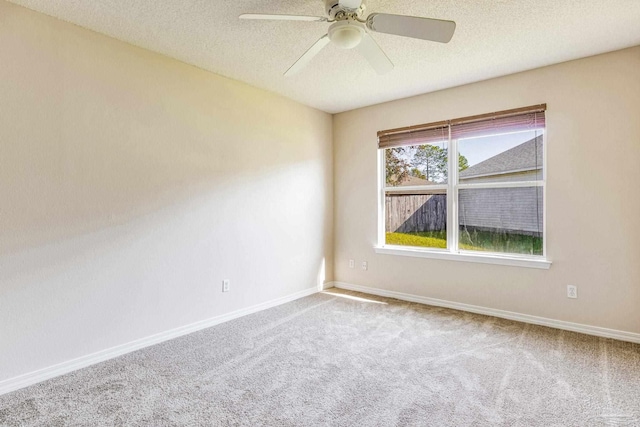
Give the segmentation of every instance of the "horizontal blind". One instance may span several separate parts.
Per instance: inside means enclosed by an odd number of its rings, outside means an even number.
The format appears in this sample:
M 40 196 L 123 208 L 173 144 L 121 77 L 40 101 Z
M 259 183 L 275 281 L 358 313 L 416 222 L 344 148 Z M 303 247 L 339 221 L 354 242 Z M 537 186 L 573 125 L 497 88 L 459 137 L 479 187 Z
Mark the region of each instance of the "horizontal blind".
M 463 121 L 458 122 L 452 121 L 451 128 L 451 139 L 457 139 L 478 137 L 531 130 L 544 129 L 545 125 L 545 111 L 540 111 L 521 114 L 502 116 L 497 116 L 477 120 Z
M 379 137 L 379 148 L 389 148 L 424 144 L 444 141 L 448 141 L 449 137 L 449 127 L 448 126 L 442 126 L 430 128 L 402 131 L 404 132 L 387 134 Z
M 539 129 L 543 129 L 546 123 L 545 118 L 546 103 L 527 107 L 502 111 L 486 114 L 455 119 L 382 131 L 378 131 L 378 145 L 380 149 L 441 142 L 449 140 L 449 131 L 451 128 L 451 138 L 455 139 L 476 137 L 497 134 Z

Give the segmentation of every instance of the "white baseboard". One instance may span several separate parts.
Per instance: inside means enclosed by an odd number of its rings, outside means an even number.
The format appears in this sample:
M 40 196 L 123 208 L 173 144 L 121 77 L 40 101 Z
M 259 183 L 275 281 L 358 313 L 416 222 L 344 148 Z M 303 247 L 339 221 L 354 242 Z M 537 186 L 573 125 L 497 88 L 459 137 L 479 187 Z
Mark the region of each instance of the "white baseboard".
M 325 282 L 323 285 L 322 289 L 324 290 L 329 289 L 335 287 L 335 282 L 331 281 L 329 282 Z
M 640 343 L 640 334 L 581 324 L 547 318 L 507 311 L 460 303 L 426 297 L 392 291 L 347 283 L 341 282 L 332 282 L 333 286 L 343 289 L 361 292 L 379 296 L 420 303 L 428 305 L 448 308 L 507 319 L 564 330 L 582 333 L 589 335 L 636 343 Z
M 0 395 L 4 394 L 86 367 L 153 345 L 254 313 L 274 307 L 319 292 L 318 286 L 314 287 L 280 298 L 170 330 L 114 347 L 2 381 L 0 381 Z M 340 282 L 326 282 L 321 288 L 326 289 L 334 287 L 402 300 L 481 314 L 587 334 L 600 337 L 609 338 L 636 343 L 640 343 L 640 334 L 580 324 L 477 306 L 375 288 Z
M 318 285 L 299 292 L 232 312 L 173 329 L 107 349 L 15 377 L 0 381 L 0 395 L 7 393 L 98 363 L 156 344 L 232 320 L 241 317 L 274 307 L 319 292 Z

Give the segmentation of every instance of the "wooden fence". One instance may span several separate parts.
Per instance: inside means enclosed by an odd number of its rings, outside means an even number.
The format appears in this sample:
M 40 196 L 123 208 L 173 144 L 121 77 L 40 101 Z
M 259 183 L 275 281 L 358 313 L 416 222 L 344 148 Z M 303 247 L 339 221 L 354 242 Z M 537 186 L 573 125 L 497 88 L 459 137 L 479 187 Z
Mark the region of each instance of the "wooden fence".
M 387 195 L 385 198 L 386 220 L 386 232 L 397 232 L 404 233 L 430 231 L 440 231 L 446 229 L 447 209 L 446 195 Z

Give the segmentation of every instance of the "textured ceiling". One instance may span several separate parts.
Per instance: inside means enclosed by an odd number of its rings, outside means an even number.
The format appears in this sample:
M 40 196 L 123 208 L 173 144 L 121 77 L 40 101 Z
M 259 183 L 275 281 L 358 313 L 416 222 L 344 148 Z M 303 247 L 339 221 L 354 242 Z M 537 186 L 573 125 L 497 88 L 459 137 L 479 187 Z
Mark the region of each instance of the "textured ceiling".
M 329 24 L 312 22 L 240 21 L 238 15 L 252 12 L 324 15 L 324 0 L 228 0 L 11 0 L 12 2 L 231 78 L 278 93 L 307 105 L 333 113 L 477 81 L 640 44 L 640 0 L 368 0 L 366 13 L 383 12 L 456 20 L 457 30 L 450 44 L 441 44 L 376 33 L 374 37 L 395 64 L 395 70 L 382 76 L 377 75 L 357 52 L 341 50 L 331 44 L 311 62 L 310 66 L 297 75 L 285 78 L 282 73 L 327 30 Z

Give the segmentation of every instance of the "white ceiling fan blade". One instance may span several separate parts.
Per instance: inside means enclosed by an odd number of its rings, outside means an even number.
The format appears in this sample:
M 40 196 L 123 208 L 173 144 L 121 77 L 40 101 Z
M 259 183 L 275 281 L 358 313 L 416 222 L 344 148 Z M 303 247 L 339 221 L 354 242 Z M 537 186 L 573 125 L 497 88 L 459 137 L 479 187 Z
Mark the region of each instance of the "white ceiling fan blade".
M 390 71 L 394 68 L 394 65 L 381 48 L 369 34 L 365 33 L 361 42 L 357 47 L 358 51 L 363 55 L 378 74 L 384 74 Z
M 344 8 L 354 10 L 358 9 L 361 6 L 362 0 L 339 0 L 339 5 Z
M 325 34 L 300 57 L 285 73 L 284 75 L 288 77 L 293 75 L 297 73 L 303 69 L 325 46 L 331 42 L 327 34 Z
M 378 13 L 372 13 L 367 19 L 367 27 L 373 31 L 426 40 L 446 43 L 450 41 L 454 33 L 456 26 L 455 22 L 451 21 L 409 16 Z
M 323 17 L 296 15 L 269 14 L 243 14 L 239 16 L 239 19 L 252 20 L 273 20 L 296 21 L 323 22 L 327 22 L 327 18 Z

